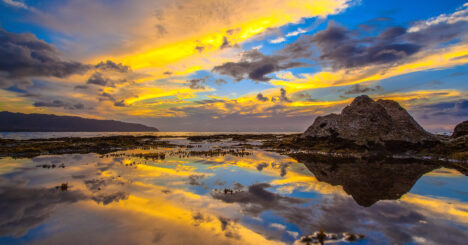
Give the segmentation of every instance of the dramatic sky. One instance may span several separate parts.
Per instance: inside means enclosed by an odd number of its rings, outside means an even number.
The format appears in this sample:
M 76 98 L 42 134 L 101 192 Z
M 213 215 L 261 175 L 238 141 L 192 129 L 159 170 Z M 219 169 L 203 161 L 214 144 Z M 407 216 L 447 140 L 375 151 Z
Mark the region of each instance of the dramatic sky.
M 0 0 L 0 110 L 27 113 L 44 113 L 144 123 L 164 131 L 301 131 L 311 124 L 316 116 L 339 111 L 358 95 L 367 94 L 375 99 L 394 99 L 405 107 L 427 130 L 435 132 L 450 131 L 455 124 L 468 119 L 468 2 L 453 0 L 255 0 Z

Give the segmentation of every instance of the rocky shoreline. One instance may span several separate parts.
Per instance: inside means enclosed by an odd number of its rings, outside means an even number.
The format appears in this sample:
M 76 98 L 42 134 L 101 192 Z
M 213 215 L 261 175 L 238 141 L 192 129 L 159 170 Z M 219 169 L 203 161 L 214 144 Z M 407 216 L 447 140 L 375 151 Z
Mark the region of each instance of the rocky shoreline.
M 468 161 L 468 120 L 456 126 L 452 136 L 435 135 L 426 131 L 412 118 L 408 112 L 395 101 L 383 100 L 375 101 L 364 95 L 358 97 L 348 106 L 344 108 L 341 114 L 333 114 L 317 117 L 313 124 L 302 134 L 224 134 L 204 136 L 121 136 L 81 138 L 34 139 L 26 140 L 0 139 L 0 157 L 31 157 L 48 154 L 95 153 L 105 154 L 117 151 L 138 148 L 179 147 L 166 140 L 173 138 L 184 138 L 189 142 L 214 142 L 226 140 L 239 143 L 236 147 L 249 148 L 259 148 L 288 155 L 305 154 L 318 157 L 367 159 L 400 158 L 410 158 L 424 160 L 463 162 Z

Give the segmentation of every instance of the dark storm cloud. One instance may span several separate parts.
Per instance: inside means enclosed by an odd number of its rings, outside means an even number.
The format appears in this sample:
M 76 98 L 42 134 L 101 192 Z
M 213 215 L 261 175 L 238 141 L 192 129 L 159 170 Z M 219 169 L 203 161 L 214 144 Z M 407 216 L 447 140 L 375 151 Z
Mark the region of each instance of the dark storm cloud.
M 325 30 L 316 33 L 310 38 L 311 43 L 319 48 L 320 52 L 318 59 L 329 64 L 335 68 L 351 68 L 379 64 L 394 64 L 402 61 L 426 48 L 438 47 L 449 42 L 456 42 L 463 38 L 468 30 L 468 21 L 461 21 L 456 23 L 443 23 L 435 24 L 423 29 L 411 32 L 402 27 L 389 27 L 376 36 L 366 36 L 359 38 L 357 32 L 337 25 L 332 22 Z
M 223 75 L 227 75 L 232 77 L 239 81 L 246 78 L 256 81 L 266 82 L 270 80 L 271 78 L 265 76 L 271 73 L 282 70 L 291 68 L 304 66 L 306 64 L 299 62 L 295 62 L 289 57 L 285 55 L 265 55 L 261 53 L 257 50 L 251 50 L 243 53 L 240 62 L 228 62 L 221 65 L 213 68 L 213 72 L 215 72 Z
M 293 102 L 287 97 L 286 93 L 287 93 L 285 89 L 283 88 L 281 88 L 280 91 L 280 98 L 279 96 L 280 101 L 285 102 L 289 102 L 287 103 Z
M 62 78 L 73 74 L 82 73 L 90 69 L 90 66 L 78 62 L 68 61 L 64 61 L 59 57 L 59 53 L 54 46 L 36 38 L 33 34 L 27 33 L 20 34 L 8 32 L 0 28 L 0 71 L 7 73 L 7 78 L 12 79 L 37 76 L 52 76 Z
M 311 38 L 311 42 L 320 49 L 320 53 L 319 60 L 329 63 L 333 68 L 350 68 L 380 64 L 395 63 L 416 53 L 421 49 L 421 45 L 405 41 L 400 40 L 401 36 L 406 33 L 405 29 L 396 27 L 390 28 L 383 32 L 378 37 L 368 37 L 361 39 L 357 38 L 352 31 L 336 25 L 332 23 L 326 29 L 315 34 Z
M 131 71 L 130 67 L 122 64 L 120 63 L 118 64 L 110 60 L 105 61 L 107 62 L 103 62 L 103 61 L 96 65 L 95 68 L 100 70 L 107 71 L 115 71 L 123 73 L 127 73 L 127 72 Z
M 104 77 L 102 73 L 98 72 L 95 72 L 95 73 L 91 75 L 87 81 L 87 84 L 92 84 L 102 86 L 111 85 L 112 83 L 113 82 L 109 79 Z
M 33 106 L 38 107 L 49 107 L 62 108 L 72 110 L 81 110 L 85 108 L 85 106 L 81 103 L 75 103 L 65 102 L 61 100 L 54 100 L 49 102 L 41 101 L 33 103 Z
M 266 98 L 262 93 L 258 93 L 256 97 L 257 99 L 258 100 L 262 102 L 267 102 L 269 100 L 267 96 Z
M 378 85 L 374 87 L 369 87 L 363 86 L 359 84 L 355 84 L 350 87 L 343 93 L 347 95 L 355 94 L 359 94 L 373 92 L 379 92 L 383 91 L 383 89 L 382 87 Z
M 281 55 L 287 56 L 291 59 L 308 59 L 312 58 L 314 53 L 313 48 L 313 47 L 310 43 L 310 36 L 308 35 L 303 35 L 298 38 L 295 42 L 288 44 L 282 49 L 278 52 Z
M 204 78 L 188 80 L 187 83 L 188 86 L 192 89 L 205 89 L 206 79 L 207 79 L 205 76 Z

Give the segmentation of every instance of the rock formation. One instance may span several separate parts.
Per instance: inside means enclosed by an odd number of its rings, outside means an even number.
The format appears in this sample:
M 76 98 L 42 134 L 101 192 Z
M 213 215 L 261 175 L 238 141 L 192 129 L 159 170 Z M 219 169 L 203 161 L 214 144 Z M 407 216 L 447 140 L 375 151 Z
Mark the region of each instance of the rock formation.
M 309 127 L 301 137 L 306 138 L 310 137 L 317 138 L 337 138 L 349 140 L 361 145 L 365 145 L 369 142 L 379 143 L 383 143 L 391 141 L 396 142 L 421 143 L 438 141 L 436 137 L 426 131 L 413 119 L 409 113 L 396 102 L 391 100 L 382 100 L 374 101 L 366 95 L 363 95 L 355 98 L 353 102 L 342 110 L 341 114 L 333 114 L 317 117 L 312 126 Z
M 468 135 L 468 120 L 461 123 L 456 126 L 452 135 L 453 138 L 455 138 L 463 136 Z

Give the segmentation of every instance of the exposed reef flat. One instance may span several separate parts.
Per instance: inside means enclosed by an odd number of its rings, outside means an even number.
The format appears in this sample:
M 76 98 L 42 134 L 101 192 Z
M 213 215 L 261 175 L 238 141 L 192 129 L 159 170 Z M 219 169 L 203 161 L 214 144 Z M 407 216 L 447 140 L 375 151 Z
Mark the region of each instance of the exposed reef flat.
M 69 154 L 76 153 L 82 154 L 89 153 L 97 153 L 104 154 L 120 150 L 124 150 L 144 147 L 148 148 L 153 147 L 173 147 L 175 146 L 154 136 L 141 136 L 137 137 L 131 136 L 112 136 L 108 137 L 80 138 L 65 138 L 43 139 L 18 140 L 8 139 L 0 139 L 0 156 L 21 157 L 33 157 L 41 155 Z
M 333 158 L 337 160 L 360 159 L 405 158 L 440 160 L 447 161 L 453 160 L 464 161 L 468 160 L 468 137 L 448 138 L 429 144 L 404 144 L 395 142 L 394 148 L 385 147 L 379 144 L 360 145 L 350 140 L 335 138 L 317 138 L 313 140 L 301 137 L 301 134 L 255 134 L 249 135 L 221 134 L 219 135 L 182 137 L 178 136 L 120 136 L 85 138 L 63 138 L 22 140 L 0 139 L 0 157 L 33 157 L 41 155 L 69 154 L 76 153 L 80 154 L 91 153 L 105 154 L 123 150 L 142 148 L 173 148 L 180 147 L 189 149 L 198 147 L 200 143 L 205 142 L 217 143 L 230 142 L 230 145 L 220 146 L 223 153 L 233 149 L 262 149 L 287 155 L 302 154 L 307 154 L 316 158 Z M 183 144 L 174 144 L 173 139 L 185 140 Z M 195 149 L 194 154 L 201 154 L 199 149 Z M 209 154 L 219 154 L 216 152 L 209 152 Z

